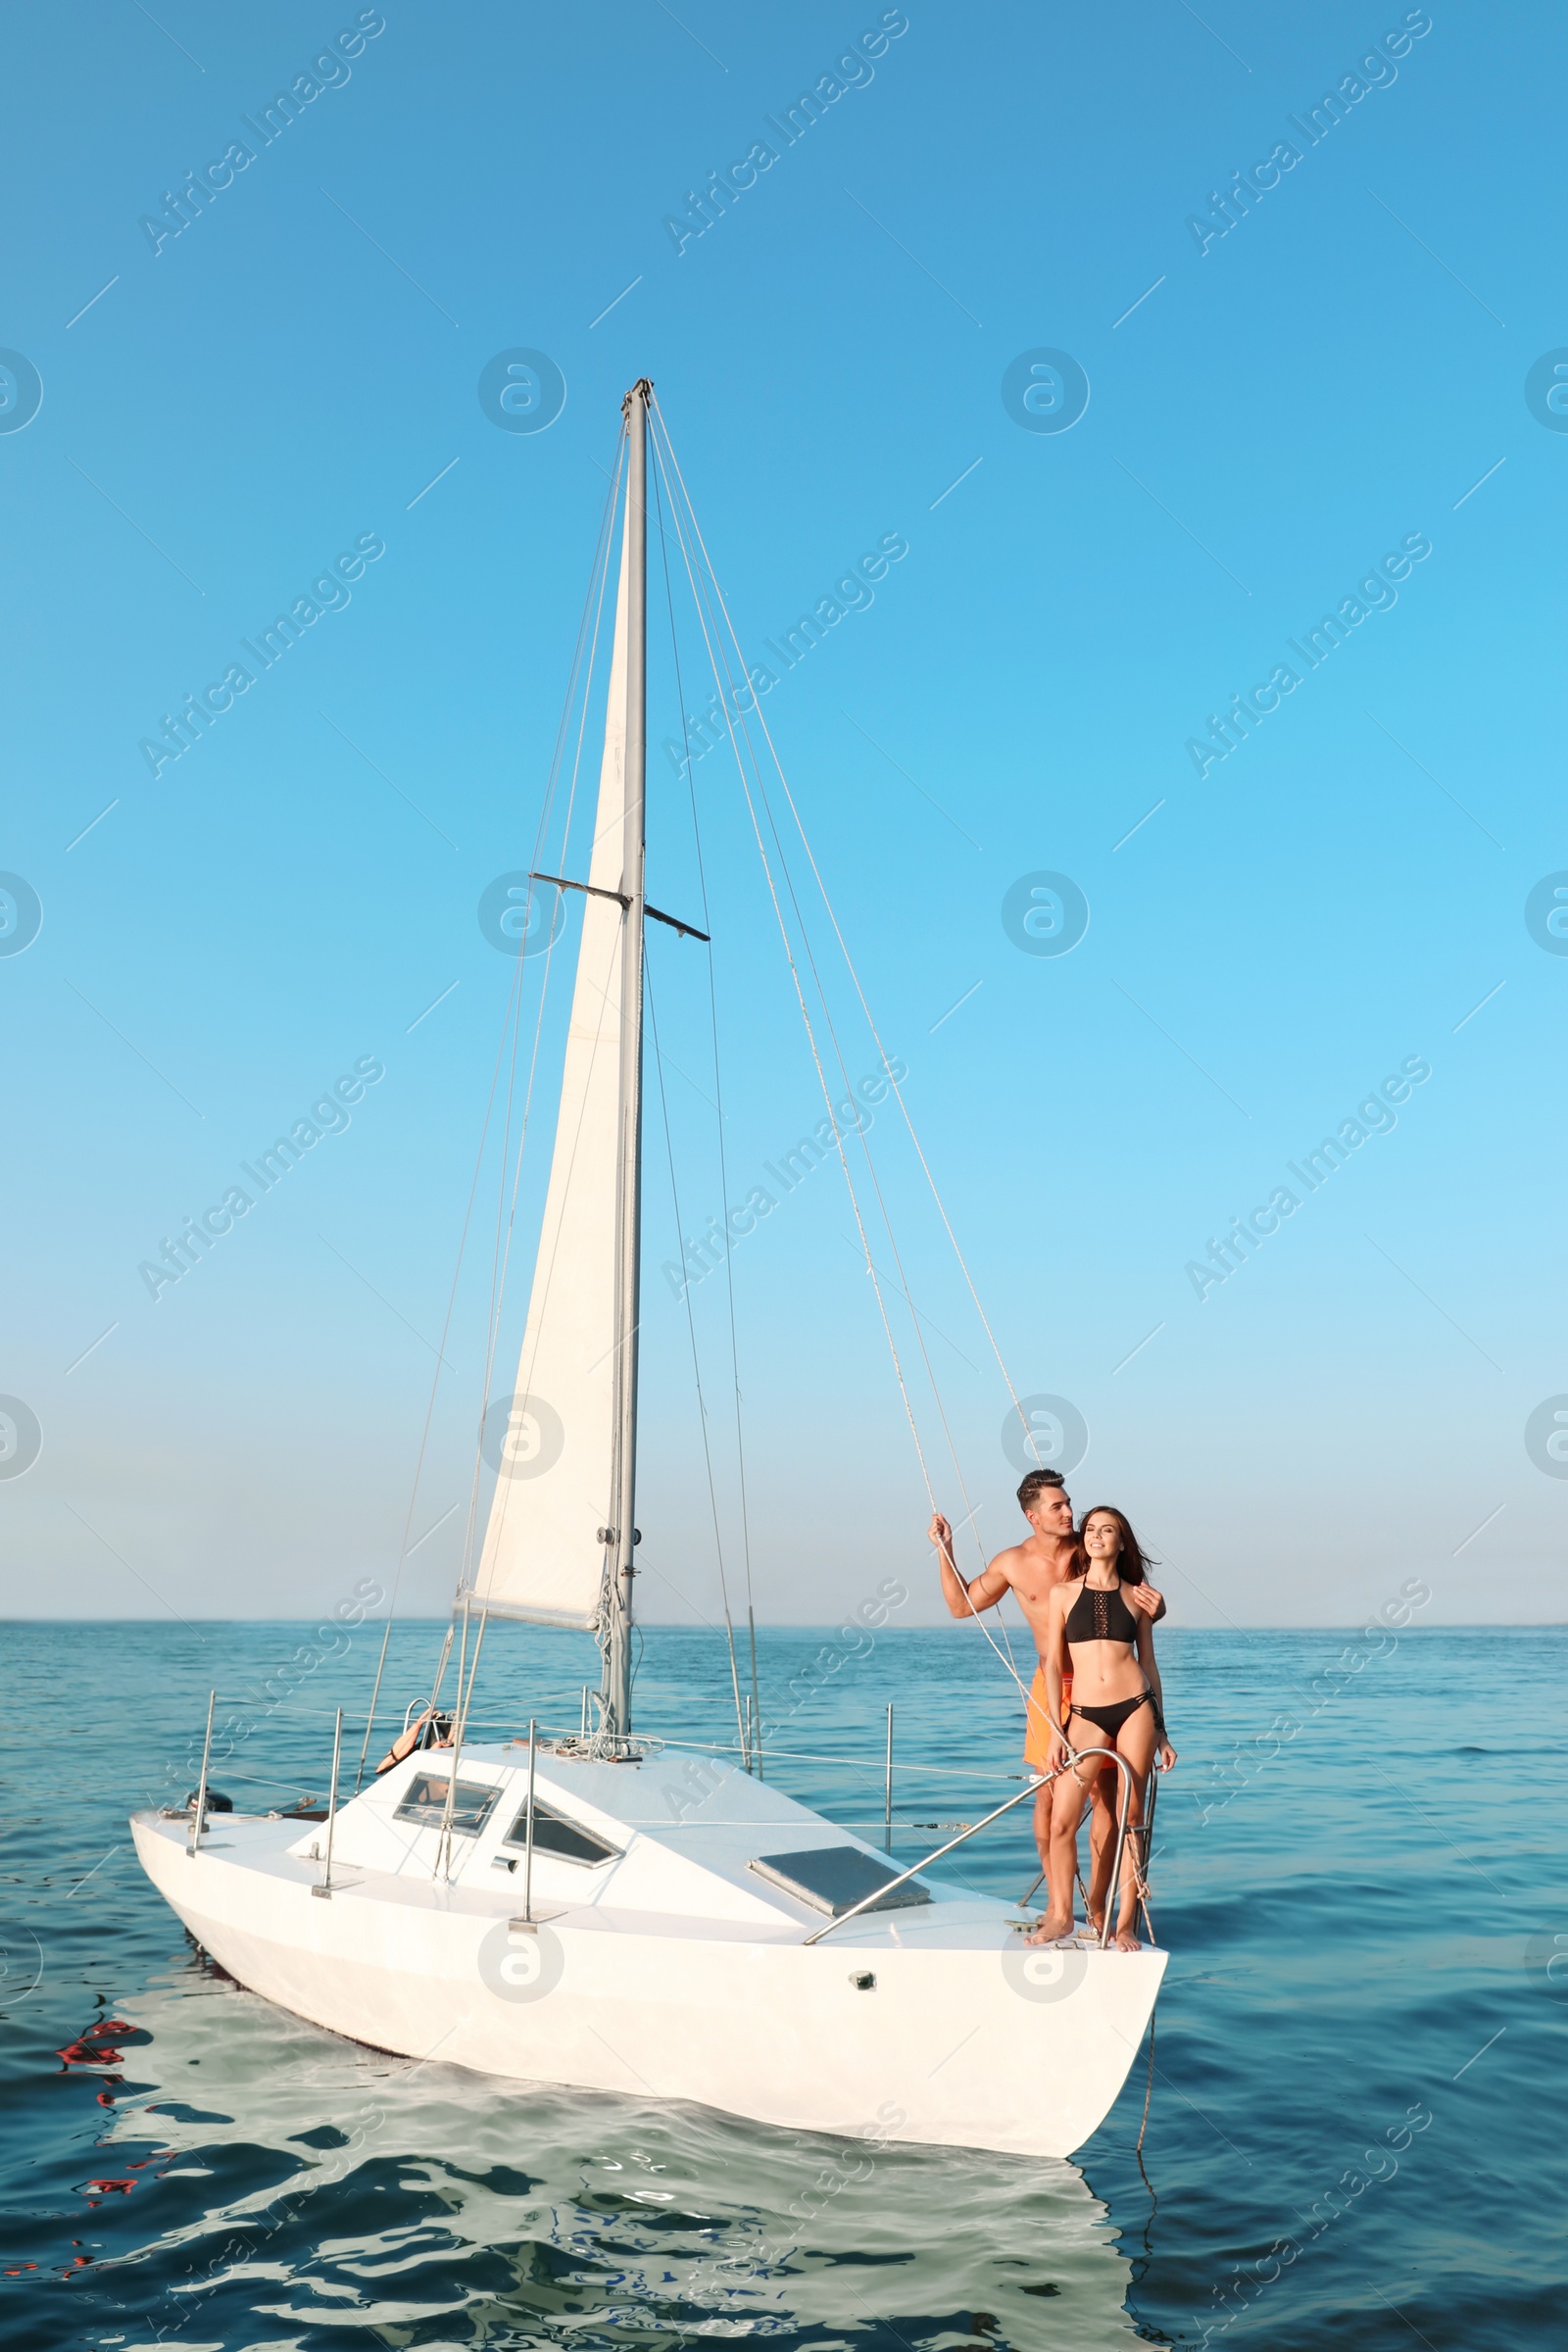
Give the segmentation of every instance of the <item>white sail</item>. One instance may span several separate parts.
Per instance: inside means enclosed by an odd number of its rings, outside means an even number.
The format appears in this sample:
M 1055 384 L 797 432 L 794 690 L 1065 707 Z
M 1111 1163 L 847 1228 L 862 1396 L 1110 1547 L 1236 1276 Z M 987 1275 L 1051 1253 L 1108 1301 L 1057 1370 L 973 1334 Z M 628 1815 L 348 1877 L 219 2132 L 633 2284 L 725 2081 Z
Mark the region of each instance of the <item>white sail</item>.
M 622 957 L 627 928 L 625 911 L 614 898 L 584 894 L 581 938 L 551 1173 L 515 1392 L 489 1408 L 484 1451 L 499 1471 L 474 1592 L 475 1602 L 493 1612 L 545 1624 L 585 1628 L 600 1624 L 608 1549 L 603 1533 L 613 1524 L 619 1396 L 617 1316 L 622 1152 Z M 596 825 L 588 879 L 593 890 L 626 896 L 635 885 L 625 874 L 629 514 L 622 554 Z

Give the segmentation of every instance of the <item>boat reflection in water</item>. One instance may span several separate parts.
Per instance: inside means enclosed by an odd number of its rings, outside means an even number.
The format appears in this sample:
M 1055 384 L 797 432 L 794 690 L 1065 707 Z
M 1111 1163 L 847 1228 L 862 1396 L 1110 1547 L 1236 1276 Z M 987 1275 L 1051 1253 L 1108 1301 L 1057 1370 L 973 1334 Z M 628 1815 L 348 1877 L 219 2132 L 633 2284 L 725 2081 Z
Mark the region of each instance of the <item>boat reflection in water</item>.
M 333 2037 L 197 1965 L 122 2006 L 127 2022 L 147 2032 L 109 2136 L 166 2147 L 165 2179 L 212 2180 L 212 2202 L 131 2257 L 144 2288 L 162 2272 L 172 2309 L 196 2278 L 213 2282 L 183 2325 L 197 2338 L 275 2343 L 365 2337 L 382 2344 L 594 2339 L 609 2326 L 648 2343 L 741 2333 L 823 2343 L 885 2336 L 916 2347 L 977 2340 L 1005 2345 L 1125 2346 L 1134 2333 L 1124 2306 L 1131 2265 L 1117 2248 L 1106 2212 L 1073 2163 L 787 2133 L 688 2106 L 494 2082 L 433 2059 L 414 2065 Z M 242 2308 L 254 2315 L 243 2339 L 228 2333 Z

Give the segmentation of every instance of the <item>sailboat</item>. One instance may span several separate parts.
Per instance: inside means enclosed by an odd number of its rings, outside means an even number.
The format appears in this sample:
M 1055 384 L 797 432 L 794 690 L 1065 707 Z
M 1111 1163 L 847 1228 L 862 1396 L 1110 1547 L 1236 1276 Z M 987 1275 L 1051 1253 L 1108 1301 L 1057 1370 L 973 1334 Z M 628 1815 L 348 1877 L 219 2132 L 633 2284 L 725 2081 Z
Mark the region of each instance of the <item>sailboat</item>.
M 459 1691 L 447 1726 L 431 1715 L 391 1767 L 340 1804 L 338 1745 L 325 1816 L 251 1816 L 209 1800 L 209 1751 L 190 1806 L 132 1816 L 140 1863 L 193 1936 L 242 1985 L 319 2027 L 384 2050 L 527 2083 L 692 2102 L 762 2125 L 874 2139 L 1061 2157 L 1083 2144 L 1109 2113 L 1148 2027 L 1167 1960 L 1163 1949 L 1036 1948 L 1018 1908 L 942 1878 L 945 1854 L 1034 1794 L 1034 1783 L 908 1871 L 752 1770 L 752 1754 L 678 1752 L 633 1731 L 633 1691 L 645 922 L 674 922 L 645 900 L 647 490 L 651 385 L 642 378 L 625 397 L 620 560 L 596 821 L 587 879 L 544 878 L 582 896 L 582 921 L 551 1167 L 519 1366 L 481 1551 L 459 1597 Z M 605 1659 L 596 1722 L 576 1736 L 469 1740 L 466 1721 L 486 1626 L 502 1620 L 595 1631 Z

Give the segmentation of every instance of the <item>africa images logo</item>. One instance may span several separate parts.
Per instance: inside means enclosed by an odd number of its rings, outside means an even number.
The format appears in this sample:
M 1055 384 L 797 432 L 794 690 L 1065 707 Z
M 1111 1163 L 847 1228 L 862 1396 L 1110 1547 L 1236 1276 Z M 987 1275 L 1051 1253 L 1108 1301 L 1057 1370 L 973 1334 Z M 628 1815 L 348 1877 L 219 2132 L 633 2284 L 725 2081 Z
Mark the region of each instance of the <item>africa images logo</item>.
M 12 349 L 0 348 L 0 433 L 19 431 L 31 422 L 42 403 L 43 387 L 38 370 L 25 356 Z
M 42 1448 L 42 1429 L 36 1414 L 22 1398 L 0 1395 L 0 1480 L 24 1476 L 37 1460 Z
M 1004 930 L 1016 949 L 1035 957 L 1054 957 L 1068 953 L 1080 943 L 1089 928 L 1090 910 L 1086 895 L 1070 877 L 1053 870 L 1043 869 L 1021 875 L 1010 887 L 1003 900 L 1001 912 Z
M 564 1950 L 559 1936 L 544 1925 L 517 1920 L 498 1921 L 481 1938 L 477 1955 L 478 1974 L 492 1994 L 513 2004 L 535 2001 L 548 1995 L 560 1982 L 564 1971 Z
M 24 953 L 37 936 L 42 924 L 43 908 L 38 894 L 23 876 L 10 871 L 0 871 L 0 957 Z
M 542 1475 L 555 1465 L 565 1447 L 565 1431 L 560 1416 L 544 1398 L 519 1392 L 492 1402 L 484 1417 L 481 1446 L 483 1458 L 505 1479 L 530 1479 Z
M 1088 1954 L 1083 1948 L 1065 1949 L 1055 1946 L 1034 1946 L 1016 1942 L 1001 1955 L 1004 1979 L 1018 1997 L 1036 2004 L 1051 2004 L 1072 1997 L 1084 1981 L 1088 1966 Z
M 492 423 L 513 434 L 532 434 L 549 428 L 564 411 L 567 388 L 563 371 L 546 353 L 527 347 L 514 347 L 494 354 L 479 375 L 477 389 L 480 408 Z
M 1544 875 L 1531 890 L 1525 903 L 1525 923 L 1530 936 L 1541 949 L 1554 956 L 1568 955 L 1568 870 L 1557 870 Z M 0 875 L 0 884 L 8 879 Z
M 1090 400 L 1090 383 L 1085 369 L 1070 354 L 1053 347 L 1038 347 L 1016 355 L 1002 378 L 1002 398 L 1004 409 L 1017 424 L 1034 433 L 1054 434 L 1070 429 L 1084 416 Z
M 1022 1474 L 1045 1467 L 1067 1477 L 1084 1461 L 1091 1437 L 1085 1417 L 1071 1401 L 1057 1395 L 1038 1394 L 1020 1398 L 1004 1417 L 1000 1435 L 1006 1460 Z

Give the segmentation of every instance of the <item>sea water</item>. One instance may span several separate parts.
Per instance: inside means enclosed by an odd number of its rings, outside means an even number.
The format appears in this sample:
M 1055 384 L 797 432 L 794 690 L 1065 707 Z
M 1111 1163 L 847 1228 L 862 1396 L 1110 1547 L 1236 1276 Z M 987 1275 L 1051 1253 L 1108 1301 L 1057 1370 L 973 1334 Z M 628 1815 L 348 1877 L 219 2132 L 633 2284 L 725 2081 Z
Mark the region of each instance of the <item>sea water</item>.
M 234 1985 L 203 1958 L 136 1867 L 124 1817 L 142 1803 L 179 1803 L 196 1780 L 209 1689 L 219 1690 L 217 1786 L 258 1809 L 326 1788 L 333 1707 L 349 1711 L 344 1781 L 352 1782 L 379 1635 L 279 1624 L 8 1626 L 10 1730 L 4 1827 L 4 2216 L 0 2337 L 6 2347 L 202 2347 L 674 2346 L 710 2335 L 804 2346 L 1092 2348 L 1132 2343 L 1508 2351 L 1562 2340 L 1568 1914 L 1564 1887 L 1562 1633 L 1409 1629 L 1386 1635 L 1162 1632 L 1160 1649 L 1176 1765 L 1158 1796 L 1151 1904 L 1170 1962 L 1154 2024 L 1107 2124 L 1069 2163 L 829 2140 L 646 2100 L 511 2086 L 432 2061 L 416 2068 L 309 2027 Z M 975 1626 L 758 1634 L 767 1774 L 829 1816 L 882 1841 L 887 1707 L 893 1706 L 897 1859 L 910 1863 L 1018 1788 L 1022 1702 Z M 587 1639 L 497 1626 L 487 1640 L 475 1713 L 515 1733 L 530 1717 L 573 1729 L 598 1662 Z M 672 1740 L 734 1742 L 734 1704 L 721 1638 L 653 1629 L 641 1646 L 638 1724 Z M 1025 1805 L 958 1850 L 942 1872 L 1015 1900 L 1035 1871 Z M 440 1629 L 395 1629 L 382 1722 L 428 1683 Z

